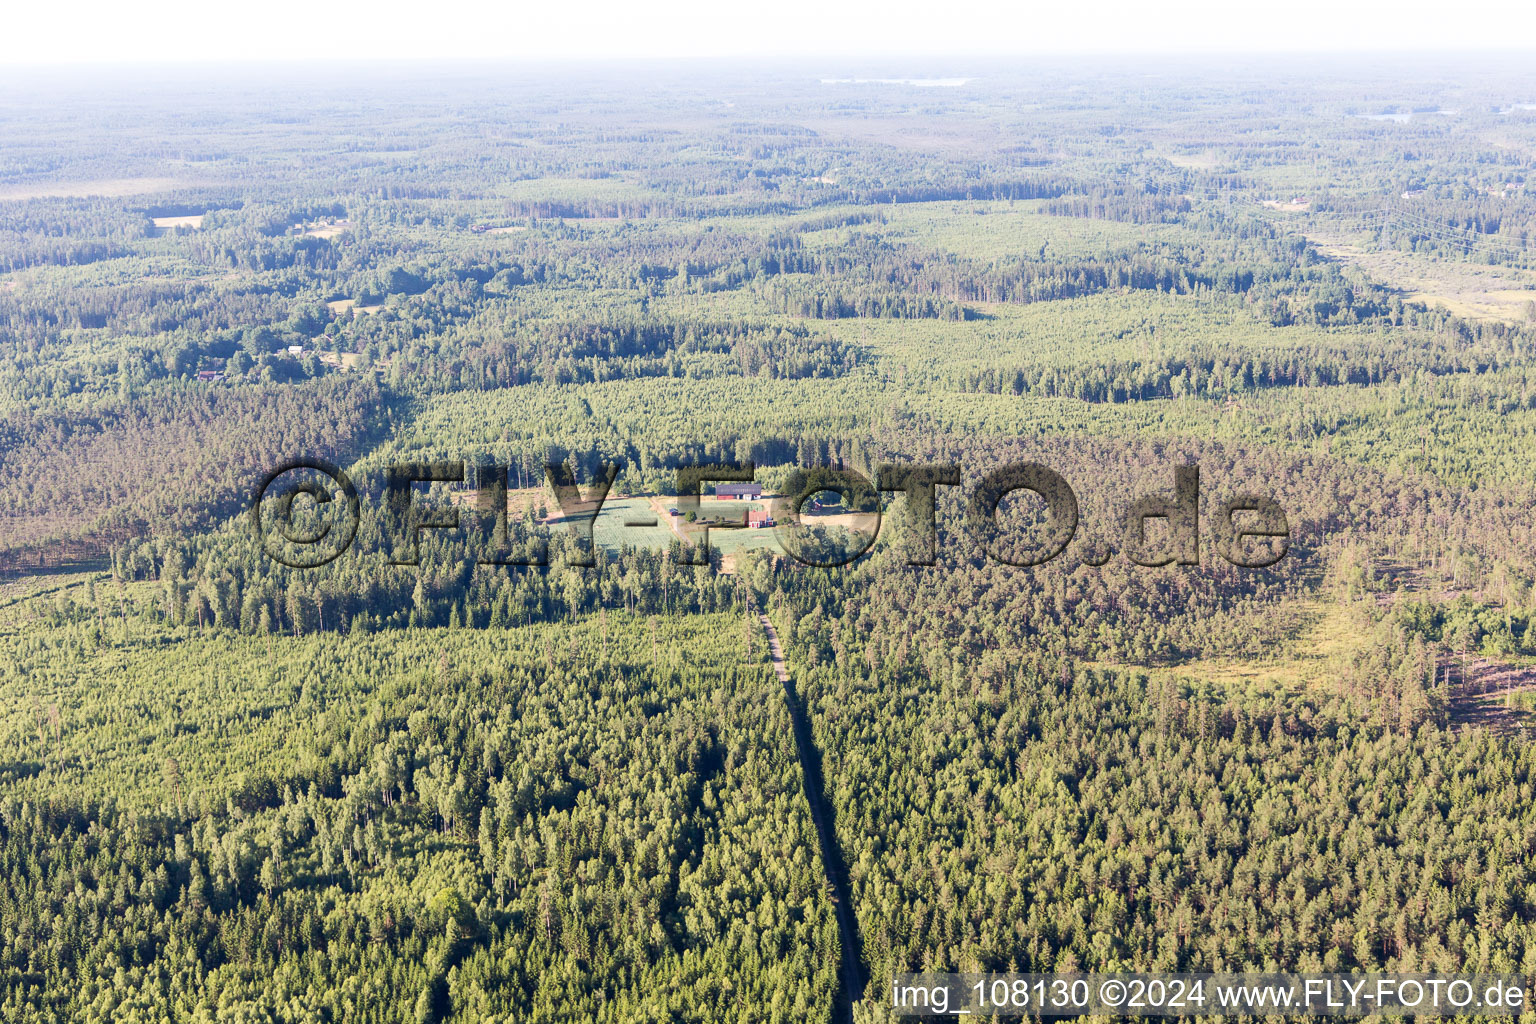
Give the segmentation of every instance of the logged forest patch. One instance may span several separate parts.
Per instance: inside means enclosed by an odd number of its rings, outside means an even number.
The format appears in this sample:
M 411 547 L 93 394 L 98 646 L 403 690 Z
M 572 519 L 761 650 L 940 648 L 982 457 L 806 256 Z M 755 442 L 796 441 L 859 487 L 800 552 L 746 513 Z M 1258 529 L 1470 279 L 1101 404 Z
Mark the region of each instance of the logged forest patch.
M 1532 303 L 1536 303 L 1536 273 L 1511 267 L 1500 267 L 1385 249 L 1372 249 L 1320 236 L 1312 236 L 1323 255 L 1357 267 L 1396 290 L 1407 301 L 1442 307 L 1454 315 L 1471 319 L 1519 323 L 1532 321 Z

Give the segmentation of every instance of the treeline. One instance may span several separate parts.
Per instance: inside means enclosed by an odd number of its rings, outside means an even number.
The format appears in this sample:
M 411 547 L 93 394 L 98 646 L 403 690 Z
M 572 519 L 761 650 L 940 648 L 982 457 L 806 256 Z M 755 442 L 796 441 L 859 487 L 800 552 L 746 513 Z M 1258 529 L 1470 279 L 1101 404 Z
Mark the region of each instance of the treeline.
M 1217 238 L 1201 243 L 1138 245 L 1103 257 L 1026 259 L 984 266 L 975 261 L 858 234 L 833 251 L 811 250 L 795 245 L 780 250 L 770 267 L 788 278 L 768 278 L 756 291 L 777 312 L 809 317 L 883 316 L 905 318 L 969 319 L 974 314 L 967 304 L 1044 302 L 1087 296 L 1113 290 L 1152 291 L 1171 294 L 1210 292 L 1242 296 L 1276 326 L 1353 324 L 1385 319 L 1394 309 L 1389 291 L 1346 276 L 1337 265 L 1323 259 L 1303 240 L 1267 236 L 1237 241 Z
M 567 384 L 660 376 L 685 377 L 734 375 L 779 378 L 834 377 L 849 373 L 862 361 L 858 347 L 798 325 L 780 326 L 750 322 L 659 320 L 630 322 L 615 319 L 605 323 L 535 322 L 520 324 L 496 333 L 461 332 L 457 345 L 440 347 L 436 353 L 414 352 L 402 356 L 412 370 L 424 374 L 430 386 L 473 389 L 506 387 L 530 383 Z
M 150 237 L 152 232 L 149 220 L 130 211 L 121 202 L 103 199 L 71 199 L 39 198 L 23 203 L 0 203 L 0 274 L 41 266 L 74 267 L 129 255 L 138 241 Z
M 1527 332 L 1506 325 L 1453 321 L 1406 306 L 1395 310 L 1399 322 L 1368 334 L 1350 333 L 1332 344 L 1300 343 L 1282 350 L 1250 348 L 1240 343 L 1230 345 L 1196 344 L 1191 351 L 1159 359 L 1103 358 L 1089 365 L 1065 366 L 1058 359 L 1014 367 L 996 366 L 953 374 L 953 383 L 960 391 L 1076 398 L 1091 402 L 1123 402 L 1162 398 L 1239 396 L 1269 388 L 1393 384 L 1459 374 L 1482 375 L 1523 363 L 1531 338 Z M 1523 407 L 1532 396 L 1510 394 L 1511 407 Z
M 561 525 L 536 531 L 522 514 L 509 525 L 506 541 L 498 545 L 488 523 L 478 532 L 465 511 L 465 536 L 438 539 L 425 530 L 416 551 L 421 565 L 395 566 L 388 559 L 405 556 L 405 528 L 387 530 L 366 517 L 349 554 L 321 570 L 286 569 L 246 538 L 229 532 L 193 545 L 152 540 L 129 545 L 115 559 L 115 569 L 123 578 L 156 581 L 156 599 L 140 609 L 152 622 L 262 634 L 358 633 L 418 626 L 513 628 L 533 623 L 570 621 L 591 610 L 619 609 L 638 614 L 685 615 L 737 608 L 743 599 L 738 585 L 719 572 L 718 550 L 711 564 L 694 565 L 703 556 L 676 543 L 665 550 L 628 549 L 615 553 L 580 542 Z M 103 592 L 96 604 L 66 605 L 58 612 L 68 620 L 106 625 L 112 614 L 110 595 Z

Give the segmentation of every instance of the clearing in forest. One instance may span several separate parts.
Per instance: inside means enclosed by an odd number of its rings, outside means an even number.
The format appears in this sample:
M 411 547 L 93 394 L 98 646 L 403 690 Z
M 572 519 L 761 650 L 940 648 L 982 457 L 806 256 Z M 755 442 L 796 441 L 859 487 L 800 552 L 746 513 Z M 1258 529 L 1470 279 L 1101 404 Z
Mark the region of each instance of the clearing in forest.
M 1405 300 L 1431 306 L 1442 306 L 1454 315 L 1472 319 L 1522 322 L 1531 318 L 1530 306 L 1536 299 L 1536 273 L 1509 267 L 1496 267 L 1457 262 L 1448 262 L 1421 255 L 1393 250 L 1371 250 L 1328 237 L 1308 235 L 1324 256 L 1358 267 L 1377 280 L 1400 292 Z

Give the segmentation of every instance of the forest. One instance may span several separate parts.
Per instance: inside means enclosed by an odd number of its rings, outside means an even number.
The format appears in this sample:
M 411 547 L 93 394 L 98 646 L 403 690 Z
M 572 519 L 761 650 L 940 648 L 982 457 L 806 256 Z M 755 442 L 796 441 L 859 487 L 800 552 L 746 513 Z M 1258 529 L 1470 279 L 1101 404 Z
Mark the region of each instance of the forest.
M 1517 61 L 1468 61 L 1436 77 L 1385 59 L 1355 68 L 988 65 L 950 86 L 826 78 L 792 67 L 616 72 L 228 79 L 203 90 L 159 78 L 70 94 L 67 114 L 21 94 L 0 105 L 0 1019 L 25 1023 L 888 1022 L 888 978 L 903 971 L 1536 971 L 1536 755 L 1536 182 L 1536 75 Z M 1077 525 L 1057 557 L 1031 564 L 1051 511 L 1039 493 L 1008 491 L 984 529 L 975 505 L 989 475 L 1033 462 L 1071 482 Z M 356 489 L 361 519 L 342 530 L 345 495 L 314 474 L 281 502 L 277 542 L 251 513 L 261 481 L 297 459 L 336 467 Z M 1256 494 L 1284 516 L 1286 540 L 1247 539 L 1274 557 L 1237 565 L 1219 522 L 1226 502 Z M 768 500 L 683 506 L 680 468 L 750 464 Z M 1175 543 L 1173 516 L 1125 522 L 1144 497 L 1172 506 L 1188 467 L 1200 468 L 1190 557 L 1144 558 Z M 730 529 L 725 519 L 813 494 L 795 558 L 784 527 Z M 390 502 L 400 466 L 461 468 L 406 487 L 405 518 Z M 347 539 L 321 566 L 290 557 L 329 527 Z M 830 495 L 849 470 L 884 487 Z M 881 524 L 864 551 L 858 518 Z

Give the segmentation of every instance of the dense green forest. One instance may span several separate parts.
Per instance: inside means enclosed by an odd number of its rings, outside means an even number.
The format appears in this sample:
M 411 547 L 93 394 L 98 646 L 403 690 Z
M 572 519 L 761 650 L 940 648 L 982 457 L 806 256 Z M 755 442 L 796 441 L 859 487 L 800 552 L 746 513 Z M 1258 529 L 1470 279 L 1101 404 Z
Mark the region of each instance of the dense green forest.
M 0 1019 L 30 1022 L 884 1021 L 894 971 L 1536 971 L 1535 769 L 1528 737 L 1536 685 L 1536 75 L 1493 58 L 1426 75 L 1418 65 L 1032 68 L 986 64 L 944 88 L 775 68 L 585 72 L 226 79 L 213 89 L 167 78 L 0 98 L 0 737 Z M 889 481 L 889 466 L 955 467 L 935 489 L 931 528 L 912 493 L 880 492 L 880 537 L 848 565 L 808 567 L 770 529 L 725 529 L 749 504 L 680 502 L 680 468 L 749 463 L 770 493 L 800 492 L 826 466 Z M 256 487 L 295 458 L 335 465 L 358 491 L 356 537 L 320 568 L 288 566 L 252 522 Z M 1015 490 L 983 530 L 973 503 L 991 475 L 1022 462 L 1048 467 L 1073 488 L 1078 526 L 1056 559 L 1020 566 L 1044 534 L 1045 502 Z M 1284 513 L 1287 538 L 1261 568 L 1225 556 L 1222 503 L 1259 494 Z M 1138 498 L 1174 500 L 1177 468 L 1199 466 L 1193 559 L 1149 566 L 1176 541 L 1170 519 L 1125 526 Z M 801 519 L 818 552 L 859 551 L 856 517 L 830 499 Z M 453 465 L 407 492 L 412 516 L 458 524 L 409 533 L 388 495 L 396 466 Z M 293 499 L 291 522 L 330 522 L 346 505 Z M 611 468 L 605 511 L 566 508 L 593 495 Z

